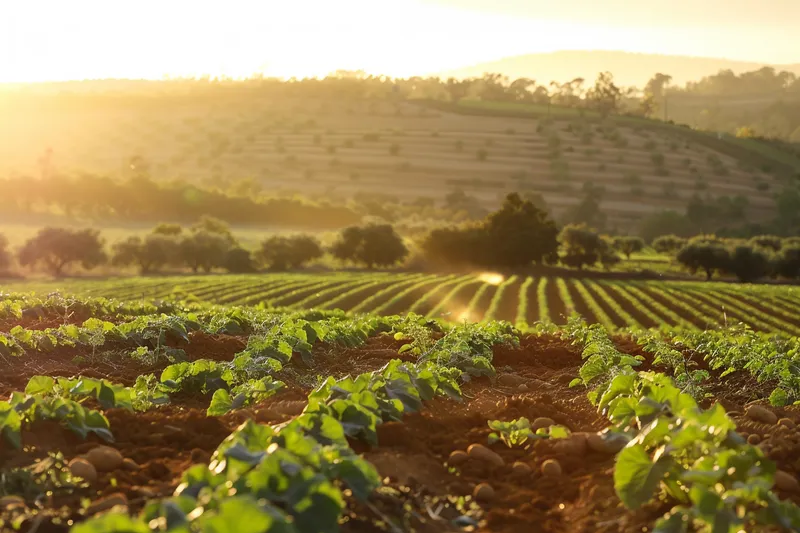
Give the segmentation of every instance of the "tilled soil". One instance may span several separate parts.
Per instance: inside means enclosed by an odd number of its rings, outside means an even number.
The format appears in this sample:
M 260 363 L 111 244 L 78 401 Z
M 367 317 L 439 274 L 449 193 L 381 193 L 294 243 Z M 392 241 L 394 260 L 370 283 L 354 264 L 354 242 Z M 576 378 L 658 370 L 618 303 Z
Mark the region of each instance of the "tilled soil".
M 614 456 L 557 446 L 556 441 L 539 440 L 527 447 L 509 448 L 499 442 L 489 447 L 504 459 L 502 467 L 471 459 L 454 469 L 446 464 L 449 454 L 475 443 L 486 444 L 489 432 L 487 420 L 547 417 L 577 433 L 599 431 L 608 424 L 588 402 L 582 389 L 567 387 L 581 364 L 580 350 L 555 337 L 522 337 L 520 348 L 495 347 L 494 362 L 499 374 L 498 380 L 479 379 L 463 385 L 464 401 L 458 402 L 441 398 L 427 403 L 424 410 L 378 428 L 379 447 L 352 441 L 353 448 L 375 465 L 394 495 L 379 494 L 368 508 L 349 502 L 351 516 L 341 529 L 351 532 L 385 531 L 374 518 L 389 517 L 417 531 L 449 531 L 453 528 L 423 505 L 452 495 L 470 499 L 476 484 L 489 483 L 496 493 L 492 500 L 480 503 L 480 532 L 637 532 L 649 530 L 655 520 L 670 508 L 672 503 L 651 504 L 633 513 L 622 506 L 613 489 Z M 100 474 L 94 485 L 54 499 L 45 506 L 65 520 L 82 520 L 81 499 L 93 500 L 119 492 L 126 495 L 131 512 L 138 512 L 149 499 L 169 496 L 179 484 L 182 472 L 193 464 L 206 463 L 219 443 L 248 417 L 265 424 L 281 423 L 300 413 L 318 375 L 339 377 L 378 369 L 392 358 L 412 359 L 396 352 L 404 342 L 380 335 L 356 350 L 321 344 L 315 347 L 312 368 L 294 360 L 278 377 L 288 386 L 267 402 L 217 418 L 205 416 L 209 397 L 178 397 L 171 405 L 138 414 L 116 409 L 106 411 L 116 441 L 111 445 L 138 465 Z M 800 432 L 783 426 L 758 423 L 743 417 L 744 403 L 770 388 L 736 372 L 722 381 L 714 379 L 710 390 L 737 421 L 742 435 L 758 435 L 759 445 L 782 469 L 794 475 L 800 472 Z M 55 354 L 13 363 L 0 377 L 0 390 L 19 389 L 31 374 L 94 375 L 129 384 L 135 374 L 160 370 L 98 361 L 72 364 L 73 353 Z M 5 468 L 25 466 L 53 451 L 61 451 L 69 461 L 102 442 L 92 435 L 85 441 L 55 423 L 37 423 L 23 434 L 24 450 L 14 450 L 0 440 L 0 463 Z M 231 359 L 244 345 L 245 337 L 194 335 L 185 347 L 191 358 Z M 543 461 L 557 459 L 564 473 L 549 478 L 540 472 Z M 630 338 L 615 338 L 618 349 L 638 356 L 642 350 Z M 64 532 L 69 526 L 46 519 L 38 524 L 38 532 Z M 800 423 L 799 409 L 773 409 L 780 416 Z M 530 465 L 530 472 L 516 475 L 511 469 L 515 461 Z M 780 494 L 799 501 L 797 494 Z

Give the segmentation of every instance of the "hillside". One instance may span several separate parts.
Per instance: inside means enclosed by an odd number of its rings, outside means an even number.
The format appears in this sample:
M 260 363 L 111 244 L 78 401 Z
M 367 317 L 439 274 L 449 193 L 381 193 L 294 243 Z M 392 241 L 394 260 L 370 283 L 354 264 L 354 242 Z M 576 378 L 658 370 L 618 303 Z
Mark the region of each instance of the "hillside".
M 602 203 L 612 226 L 633 230 L 644 215 L 665 209 L 683 210 L 692 194 L 714 197 L 743 195 L 749 202 L 747 213 L 755 222 L 773 215 L 773 194 L 781 185 L 771 168 L 743 158 L 747 151 L 722 141 L 709 145 L 707 135 L 649 121 L 621 118 L 599 121 L 599 117 L 581 117 L 575 110 L 558 109 L 547 119 L 544 107 L 512 105 L 512 110 L 533 108 L 539 118 L 502 115 L 508 109 L 483 105 L 482 115 L 463 114 L 469 107 L 439 109 L 407 102 L 355 101 L 334 105 L 330 101 L 288 98 L 277 101 L 252 100 L 215 105 L 188 100 L 182 105 L 142 105 L 134 111 L 127 102 L 87 109 L 54 111 L 34 117 L 28 111 L 10 112 L 5 124 L 11 131 L 0 158 L 0 175 L 39 175 L 41 154 L 49 147 L 53 150 L 52 166 L 59 172 L 128 176 L 132 156 L 141 156 L 156 180 L 174 179 L 214 186 L 230 186 L 238 180 L 250 178 L 265 191 L 348 198 L 357 193 L 377 193 L 411 201 L 424 196 L 438 201 L 457 188 L 476 197 L 490 209 L 509 191 L 540 192 L 557 217 L 579 202 L 585 182 L 606 187 Z
M 762 68 L 765 64 L 716 58 L 693 57 L 592 50 L 593 51 L 560 51 L 549 53 L 533 54 L 504 58 L 493 61 L 463 67 L 441 73 L 444 77 L 478 77 L 488 72 L 502 74 L 512 79 L 525 77 L 534 79 L 541 83 L 552 81 L 564 82 L 580 77 L 593 81 L 599 71 L 612 71 L 617 82 L 625 86 L 644 86 L 650 77 L 657 72 L 673 75 L 673 83 L 682 85 L 689 81 L 693 81 L 728 68 L 737 74 Z M 788 65 L 773 65 L 776 69 L 789 71 L 800 75 L 800 63 Z

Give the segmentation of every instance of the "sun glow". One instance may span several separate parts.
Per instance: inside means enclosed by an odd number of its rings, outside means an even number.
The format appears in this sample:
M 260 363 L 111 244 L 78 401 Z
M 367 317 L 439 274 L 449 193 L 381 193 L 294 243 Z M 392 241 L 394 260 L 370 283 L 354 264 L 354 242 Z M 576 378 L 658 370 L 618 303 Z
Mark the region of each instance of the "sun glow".
M 504 282 L 506 278 L 502 274 L 490 272 L 483 272 L 477 276 L 479 280 L 492 285 L 499 285 Z

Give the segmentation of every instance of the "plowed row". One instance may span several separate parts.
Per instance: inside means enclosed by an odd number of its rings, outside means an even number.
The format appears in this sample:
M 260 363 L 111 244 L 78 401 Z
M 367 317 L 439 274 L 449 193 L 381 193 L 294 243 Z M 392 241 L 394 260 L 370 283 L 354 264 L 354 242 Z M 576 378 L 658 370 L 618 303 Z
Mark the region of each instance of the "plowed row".
M 620 281 L 516 276 L 507 279 L 495 274 L 457 275 L 383 272 L 379 273 L 283 274 L 165 277 L 13 284 L 7 288 L 14 291 L 34 290 L 41 292 L 60 290 L 70 293 L 126 299 L 174 298 L 206 301 L 230 305 L 262 305 L 268 307 L 339 309 L 388 315 L 412 311 L 433 318 L 455 321 L 507 320 L 523 327 L 540 320 L 562 323 L 573 309 L 591 323 L 601 323 L 609 327 L 651 327 L 680 324 L 702 328 L 734 322 L 743 322 L 759 331 L 780 331 L 800 335 L 800 289 L 781 286 L 665 281 Z

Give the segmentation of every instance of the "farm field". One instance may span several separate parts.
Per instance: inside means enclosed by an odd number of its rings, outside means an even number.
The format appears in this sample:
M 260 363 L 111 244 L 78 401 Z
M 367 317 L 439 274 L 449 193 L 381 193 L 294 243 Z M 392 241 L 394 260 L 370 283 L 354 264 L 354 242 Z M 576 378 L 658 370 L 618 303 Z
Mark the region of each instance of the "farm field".
M 439 198 L 459 188 L 493 208 L 509 191 L 534 191 L 541 194 L 557 216 L 579 201 L 581 187 L 587 182 L 607 189 L 601 206 L 614 227 L 631 229 L 644 214 L 665 209 L 682 211 L 692 195 L 728 196 L 743 195 L 749 200 L 748 214 L 755 221 L 770 218 L 780 183 L 770 172 L 693 141 L 679 128 L 649 126 L 648 122 L 611 118 L 602 122 L 598 117 L 556 112 L 548 119 L 468 115 L 433 109 L 411 102 L 360 101 L 336 106 L 322 100 L 291 99 L 277 102 L 254 102 L 246 108 L 201 106 L 188 103 L 163 109 L 152 103 L 134 115 L 129 108 L 106 107 L 75 111 L 54 111 L 38 120 L 32 120 L 28 109 L 10 110 L 4 124 L 13 132 L 0 159 L 0 175 L 37 174 L 37 162 L 47 146 L 53 149 L 53 165 L 64 173 L 92 172 L 125 178 L 130 158 L 136 155 L 147 160 L 153 178 L 226 187 L 241 179 L 250 178 L 267 191 L 348 198 L 357 193 L 389 194 L 405 201 L 422 197 Z M 86 128 L 76 132 L 73 126 L 77 116 Z
M 689 518 L 699 528 L 726 520 L 746 531 L 796 530 L 800 527 L 798 467 L 800 410 L 791 404 L 800 399 L 796 367 L 798 339 L 780 334 L 761 334 L 736 324 L 707 330 L 667 328 L 612 334 L 574 318 L 561 327 L 537 322 L 525 333 L 501 322 L 448 325 L 415 314 L 349 317 L 332 311 L 292 311 L 196 303 L 6 294 L 0 300 L 0 393 L 10 400 L 0 403 L 0 521 L 23 531 L 90 533 L 168 531 L 303 533 L 330 532 L 482 532 L 562 531 L 641 532 Z M 536 293 L 535 282 L 509 278 L 503 294 L 520 282 Z M 713 514 L 698 494 L 719 495 Z M 586 285 L 575 294 L 598 290 Z
M 451 322 L 497 320 L 507 321 L 523 329 L 538 321 L 562 324 L 575 311 L 589 323 L 599 323 L 610 329 L 632 327 L 684 326 L 703 329 L 741 322 L 758 331 L 800 334 L 800 289 L 791 286 L 747 285 L 715 282 L 614 280 L 579 278 L 504 276 L 492 273 L 452 274 L 339 272 L 335 273 L 306 273 L 120 278 L 10 283 L 4 289 L 17 292 L 47 293 L 58 290 L 68 294 L 105 297 L 130 301 L 148 299 L 197 301 L 225 305 L 250 306 L 291 310 L 316 309 L 387 315 L 409 312 Z

